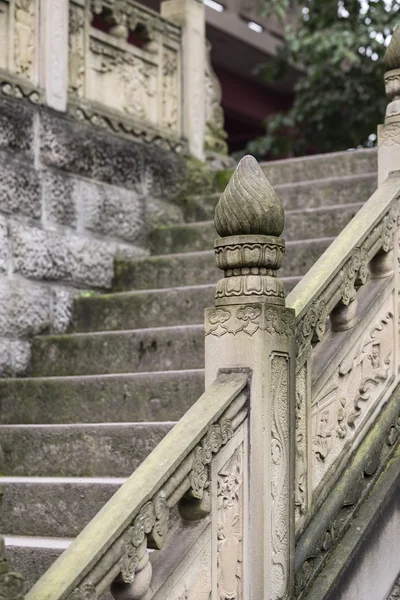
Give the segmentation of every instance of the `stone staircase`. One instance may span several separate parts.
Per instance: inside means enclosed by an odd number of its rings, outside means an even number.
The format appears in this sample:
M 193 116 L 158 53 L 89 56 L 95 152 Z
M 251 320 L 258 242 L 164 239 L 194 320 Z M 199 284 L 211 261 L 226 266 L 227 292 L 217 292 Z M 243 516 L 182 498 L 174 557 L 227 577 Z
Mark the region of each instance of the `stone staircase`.
M 69 335 L 34 338 L 29 378 L 0 380 L 0 483 L 4 483 L 5 493 L 0 530 L 5 533 L 11 567 L 22 571 L 29 587 L 89 521 L 203 391 L 203 310 L 212 304 L 215 284 L 220 275 L 215 266 L 213 247 L 215 234 L 211 220 L 219 194 L 188 199 L 185 209 L 187 223 L 158 229 L 151 234 L 152 256 L 132 262 L 116 263 L 113 293 L 80 298 L 76 301 Z M 376 151 L 359 151 L 268 163 L 263 167 L 286 211 L 285 239 L 287 243 L 285 264 L 281 272 L 287 291 L 291 290 L 376 188 Z

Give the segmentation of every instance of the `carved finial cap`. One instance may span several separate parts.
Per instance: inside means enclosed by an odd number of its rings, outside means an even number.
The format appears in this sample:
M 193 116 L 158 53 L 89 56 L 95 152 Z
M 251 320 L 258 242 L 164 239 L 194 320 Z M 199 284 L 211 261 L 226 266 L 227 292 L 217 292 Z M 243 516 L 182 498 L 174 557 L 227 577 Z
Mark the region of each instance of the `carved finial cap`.
M 398 25 L 395 29 L 392 36 L 391 40 L 386 50 L 384 58 L 384 63 L 386 71 L 392 70 L 400 68 L 400 26 Z
M 247 155 L 240 161 L 219 201 L 215 211 L 214 223 L 219 236 L 251 235 L 258 234 L 279 237 L 283 231 L 284 223 L 284 211 L 280 201 L 257 161 L 254 157 Z

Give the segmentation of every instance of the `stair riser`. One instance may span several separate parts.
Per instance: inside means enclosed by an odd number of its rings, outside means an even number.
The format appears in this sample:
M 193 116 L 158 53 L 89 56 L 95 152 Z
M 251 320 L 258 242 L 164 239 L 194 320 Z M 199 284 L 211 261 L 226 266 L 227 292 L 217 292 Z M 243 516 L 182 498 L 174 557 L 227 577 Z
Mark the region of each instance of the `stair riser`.
M 80 332 L 113 331 L 152 327 L 159 327 L 179 325 L 201 324 L 204 320 L 204 308 L 214 305 L 215 285 L 201 287 L 177 288 L 137 293 L 110 294 L 78 299 L 75 303 L 71 331 Z M 284 284 L 286 293 L 290 293 L 298 279 L 285 279 Z
M 103 423 L 116 421 L 121 422 L 177 421 L 200 396 L 204 390 L 204 371 L 173 373 L 109 377 L 91 377 L 56 379 L 0 380 L 0 416 L 2 424 L 34 424 Z
M 377 170 L 377 154 L 376 150 L 361 150 L 354 152 L 344 152 L 279 161 L 274 161 L 262 164 L 263 170 L 273 185 L 304 181 L 315 179 L 321 179 L 329 177 L 339 177 L 362 174 L 375 173 Z
M 2 455 L 0 463 L 0 471 L 4 476 L 91 477 L 129 477 L 171 428 L 171 423 L 157 424 L 109 425 L 101 427 L 86 426 L 44 427 L 12 428 L 0 426 L 0 435 Z
M 9 566 L 11 571 L 20 573 L 24 576 L 25 592 L 27 593 L 41 576 L 45 573 L 60 555 L 63 551 L 59 549 L 36 548 L 26 547 L 11 546 L 6 548 L 6 553 Z
M 31 373 L 34 377 L 126 373 L 204 368 L 204 334 L 202 325 L 149 330 L 128 331 L 129 332 L 46 337 L 35 338 L 32 348 Z
M 0 530 L 8 535 L 31 536 L 65 537 L 67 538 L 76 537 L 118 489 L 119 485 L 114 484 L 94 483 L 4 483 L 4 489 L 3 510 L 0 516 Z
M 307 209 L 352 203 L 365 203 L 376 189 L 377 185 L 377 178 L 376 173 L 340 179 L 327 179 L 309 182 L 297 183 L 290 183 L 282 185 L 275 185 L 274 188 L 285 210 Z M 186 209 L 185 219 L 190 222 L 208 220 L 213 220 L 216 205 L 219 199 L 219 194 L 207 197 L 192 198 Z
M 282 237 L 288 241 L 337 236 L 354 216 L 362 204 L 342 206 L 331 209 L 320 209 L 301 212 L 288 212 L 285 217 L 285 226 Z M 155 229 L 151 235 L 152 254 L 170 254 L 188 251 L 192 252 L 209 250 L 213 248 L 215 240 L 218 236 L 212 221 Z
M 208 284 L 218 281 L 223 275 L 216 267 L 214 252 L 204 252 L 200 253 L 171 255 L 145 259 L 134 262 L 117 262 L 113 287 L 115 291 L 138 289 L 166 288 L 173 286 L 184 286 Z M 280 277 L 287 277 L 303 275 L 307 272 L 319 257 L 330 244 L 331 238 L 287 245 L 284 265 L 279 273 Z

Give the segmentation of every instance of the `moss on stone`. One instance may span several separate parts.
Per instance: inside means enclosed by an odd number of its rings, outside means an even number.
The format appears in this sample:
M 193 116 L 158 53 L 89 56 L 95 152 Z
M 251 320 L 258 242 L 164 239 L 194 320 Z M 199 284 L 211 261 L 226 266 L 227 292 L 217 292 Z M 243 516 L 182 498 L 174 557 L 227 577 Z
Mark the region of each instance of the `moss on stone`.
M 225 189 L 234 171 L 234 169 L 226 169 L 228 170 L 218 171 L 216 174 L 215 181 L 217 190 L 221 192 L 223 192 Z

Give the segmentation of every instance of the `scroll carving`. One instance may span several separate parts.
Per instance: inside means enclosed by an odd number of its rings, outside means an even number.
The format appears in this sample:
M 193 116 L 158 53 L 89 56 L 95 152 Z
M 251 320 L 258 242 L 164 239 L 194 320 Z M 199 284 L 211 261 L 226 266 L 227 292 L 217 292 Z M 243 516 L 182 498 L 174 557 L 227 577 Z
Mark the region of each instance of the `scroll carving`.
M 217 488 L 218 492 L 217 505 L 218 509 L 217 524 L 217 559 L 218 577 L 217 584 L 219 600 L 241 600 L 243 596 L 243 448 L 239 447 L 218 474 Z
M 307 506 L 307 413 L 306 401 L 307 397 L 306 365 L 304 365 L 296 376 L 296 462 L 295 469 L 296 477 L 295 500 L 296 518 L 298 519 L 305 514 Z
M 272 429 L 271 434 L 271 487 L 272 503 L 271 512 L 272 560 L 272 588 L 274 593 L 273 598 L 282 599 L 286 598 L 288 573 L 289 528 L 290 500 L 288 495 L 289 463 L 288 450 L 289 446 L 288 389 L 289 383 L 288 356 L 274 355 L 271 362 Z
M 97 600 L 97 595 L 95 587 L 90 583 L 85 583 L 80 587 L 74 590 L 74 592 L 70 595 L 68 600 Z
M 194 458 L 193 465 L 190 477 L 191 487 L 191 492 L 194 497 L 200 499 L 203 497 L 204 491 L 209 485 L 209 470 L 208 466 L 211 462 L 213 454 L 216 454 L 222 446 L 226 444 L 233 436 L 233 431 L 231 421 L 226 421 L 212 425 L 200 444 L 196 448 L 194 452 Z
M 289 336 L 294 332 L 294 316 L 291 310 L 282 309 L 279 311 L 273 307 L 266 309 L 265 313 L 256 305 L 251 306 L 225 307 L 213 309 L 206 314 L 206 322 L 205 335 L 212 335 L 220 337 L 228 333 L 234 335 L 243 332 L 251 336 L 259 330 L 266 331 L 270 334 Z

